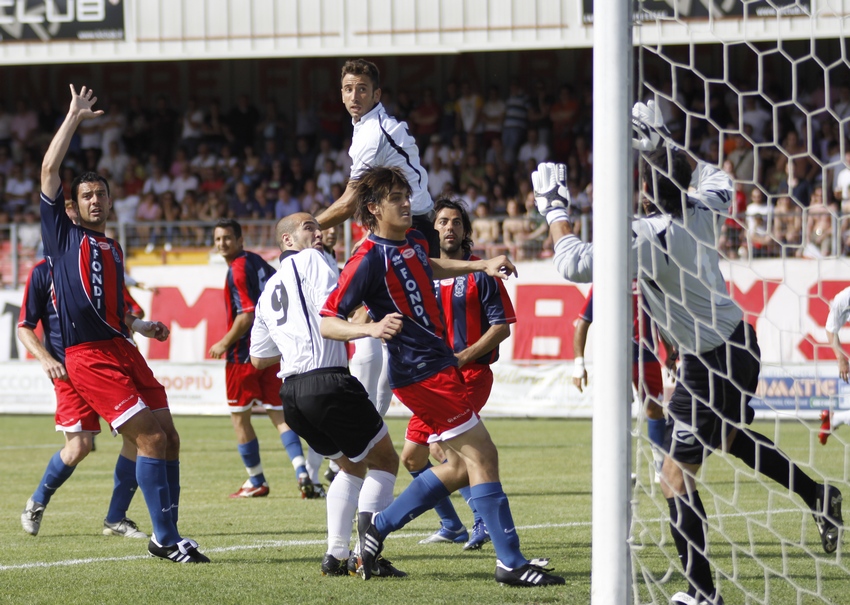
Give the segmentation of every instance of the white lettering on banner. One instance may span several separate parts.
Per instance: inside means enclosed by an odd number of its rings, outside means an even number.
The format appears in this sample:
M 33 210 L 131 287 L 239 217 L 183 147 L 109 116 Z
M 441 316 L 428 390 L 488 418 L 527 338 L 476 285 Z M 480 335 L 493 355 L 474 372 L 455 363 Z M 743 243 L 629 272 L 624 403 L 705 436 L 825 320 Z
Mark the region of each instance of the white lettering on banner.
M 31 5 L 28 10 L 28 0 L 0 0 L 0 25 L 26 24 L 26 25 L 46 23 L 51 24 L 69 23 L 74 21 L 76 12 L 76 20 L 80 22 L 100 22 L 105 20 L 106 12 L 105 0 L 69 0 L 66 5 L 66 13 L 60 13 L 55 0 L 46 0 L 42 3 Z M 4 9 L 15 7 L 14 16 L 7 13 Z
M 540 299 L 535 302 L 535 315 L 539 317 L 562 317 L 564 314 L 564 306 L 563 301 L 559 300 L 544 299 Z

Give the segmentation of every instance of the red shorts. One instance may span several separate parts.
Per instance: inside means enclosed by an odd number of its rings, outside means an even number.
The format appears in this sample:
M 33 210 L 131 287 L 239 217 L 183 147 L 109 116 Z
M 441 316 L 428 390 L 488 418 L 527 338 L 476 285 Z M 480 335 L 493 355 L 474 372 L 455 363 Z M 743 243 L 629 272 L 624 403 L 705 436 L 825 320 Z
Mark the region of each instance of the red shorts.
M 468 401 L 475 412 L 479 413 L 488 400 L 492 387 L 494 377 L 489 365 L 474 363 L 464 365 L 460 370 L 466 388 Z M 415 413 L 411 418 L 406 431 L 405 440 L 424 446 L 429 443 L 429 438 L 433 432 Z
M 99 416 L 83 399 L 73 386 L 70 380 L 58 380 L 53 380 L 56 399 L 55 425 L 57 431 L 72 433 L 83 432 L 100 433 L 101 429 Z
M 66 369 L 73 385 L 86 403 L 116 430 L 131 417 L 146 407 L 154 411 L 169 408 L 164 387 L 157 381 L 144 358 L 135 346 L 121 336 L 111 340 L 83 343 L 66 349 Z
M 643 363 L 643 379 L 641 382 L 640 371 L 641 364 L 638 362 L 633 363 L 633 384 L 638 390 L 641 401 L 648 396 L 660 405 L 662 401 L 664 388 L 660 362 L 656 361 L 648 361 Z
M 282 410 L 282 403 L 280 397 L 281 379 L 277 377 L 279 366 L 275 365 L 262 370 L 255 369 L 252 364 L 226 363 L 226 387 L 229 410 L 233 413 L 248 411 L 255 405 L 262 405 L 265 409 Z
M 422 425 L 418 428 L 414 426 L 412 438 L 405 438 L 419 444 L 417 433 L 427 431 L 426 442 L 450 439 L 468 431 L 478 423 L 478 416 L 472 407 L 460 371 L 455 367 L 451 366 L 419 382 L 396 389 L 393 392 L 400 401 L 413 412 L 414 416 Z M 410 423 L 407 434 L 411 433 Z

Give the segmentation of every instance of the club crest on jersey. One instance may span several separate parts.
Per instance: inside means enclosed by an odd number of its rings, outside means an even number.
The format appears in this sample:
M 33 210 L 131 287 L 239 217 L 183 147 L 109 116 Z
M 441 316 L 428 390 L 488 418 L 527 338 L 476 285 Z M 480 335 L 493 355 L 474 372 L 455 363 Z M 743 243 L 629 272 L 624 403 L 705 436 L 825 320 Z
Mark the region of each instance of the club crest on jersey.
M 454 279 L 454 289 L 453 293 L 454 297 L 461 298 L 465 296 L 466 284 L 466 279 L 464 278 Z
M 416 253 L 415 249 L 410 248 L 406 248 L 402 250 L 402 255 L 405 259 L 409 259 L 413 257 Z
M 428 257 L 421 245 L 414 244 L 414 248 L 417 255 L 420 261 L 424 266 L 428 266 L 429 262 Z

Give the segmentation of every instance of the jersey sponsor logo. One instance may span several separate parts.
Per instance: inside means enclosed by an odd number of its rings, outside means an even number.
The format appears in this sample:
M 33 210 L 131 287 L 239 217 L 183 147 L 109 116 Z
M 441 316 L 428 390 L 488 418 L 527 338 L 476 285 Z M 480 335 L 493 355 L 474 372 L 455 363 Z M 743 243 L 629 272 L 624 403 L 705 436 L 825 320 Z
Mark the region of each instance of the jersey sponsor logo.
M 100 250 L 110 250 L 111 248 L 111 246 L 106 242 L 98 242 L 98 246 L 102 249 Z
M 674 419 L 674 423 L 673 436 L 674 440 L 685 445 L 693 445 L 696 441 L 695 428 L 679 420 Z
M 413 313 L 419 319 L 425 327 L 430 327 L 431 323 L 426 313 L 422 293 L 417 283 L 406 266 L 399 267 L 400 280 L 407 296 L 408 302 Z
M 415 249 L 410 248 L 406 248 L 402 250 L 402 255 L 405 259 L 409 259 L 413 257 L 416 253 Z
M 454 282 L 454 278 L 446 278 L 439 281 L 439 284 L 443 286 L 451 286 Z
M 103 286 L 104 282 L 104 269 L 101 254 L 99 250 L 104 242 L 98 242 L 94 237 L 89 237 L 90 251 L 90 259 L 89 263 L 90 273 L 90 279 L 92 303 L 99 312 L 105 310 L 104 290 Z M 107 249 L 110 247 L 106 243 Z

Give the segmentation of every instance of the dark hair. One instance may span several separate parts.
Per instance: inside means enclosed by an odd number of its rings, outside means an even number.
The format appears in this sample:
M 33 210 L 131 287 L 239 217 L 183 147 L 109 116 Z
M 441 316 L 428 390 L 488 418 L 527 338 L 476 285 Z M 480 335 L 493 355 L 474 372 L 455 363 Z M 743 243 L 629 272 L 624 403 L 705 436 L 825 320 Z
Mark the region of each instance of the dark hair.
M 463 234 L 461 243 L 461 247 L 465 254 L 471 254 L 473 243 L 471 236 L 472 228 L 470 219 L 463 203 L 447 198 L 439 198 L 435 203 L 434 207 L 435 215 L 435 220 L 440 211 L 444 209 L 456 210 L 460 214 L 463 230 Z
M 365 228 L 374 232 L 377 226 L 377 219 L 368 208 L 368 203 L 378 203 L 387 198 L 393 189 L 398 186 L 404 189 L 407 195 L 411 194 L 412 190 L 402 171 L 396 167 L 369 167 L 354 184 L 355 212 L 355 220 Z
M 236 239 L 242 238 L 242 230 L 241 226 L 235 219 L 229 218 L 220 218 L 215 225 L 215 228 L 230 229 L 232 230 Z
M 78 190 L 81 183 L 94 183 L 99 182 L 103 183 L 106 188 L 108 198 L 110 195 L 110 188 L 107 179 L 98 173 L 89 171 L 78 176 L 72 181 L 71 190 L 71 198 L 74 202 L 78 202 Z
M 373 63 L 364 59 L 350 59 L 345 62 L 341 71 L 341 79 L 350 74 L 367 76 L 371 81 L 375 90 L 381 88 L 380 75 L 378 67 Z
M 659 209 L 668 214 L 676 216 L 682 216 L 685 199 L 682 194 L 686 195 L 690 181 L 692 170 L 685 153 L 682 151 L 665 147 L 643 155 L 644 163 L 642 177 L 647 186 L 647 193 Z

